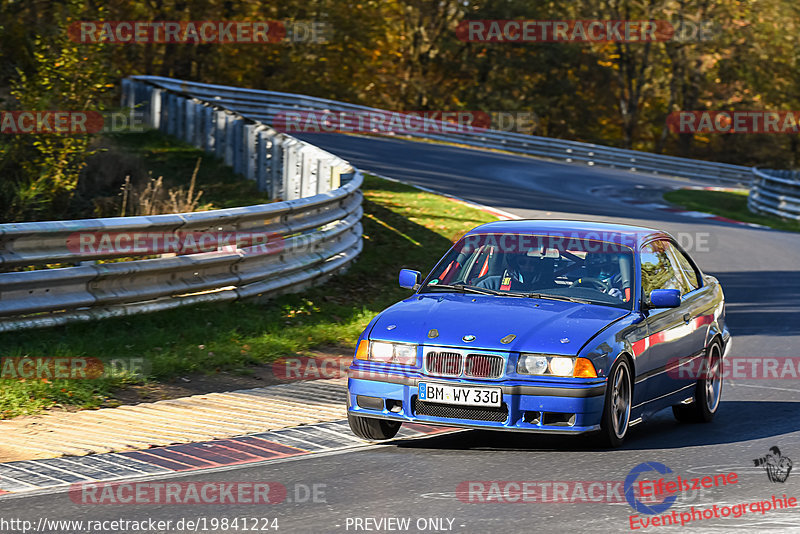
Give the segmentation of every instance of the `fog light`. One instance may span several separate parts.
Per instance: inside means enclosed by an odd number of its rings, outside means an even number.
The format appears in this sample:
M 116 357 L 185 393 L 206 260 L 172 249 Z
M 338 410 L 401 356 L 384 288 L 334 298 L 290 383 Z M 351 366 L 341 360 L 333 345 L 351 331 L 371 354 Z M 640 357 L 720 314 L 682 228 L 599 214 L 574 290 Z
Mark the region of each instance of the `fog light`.
M 382 411 L 384 406 L 384 402 L 382 398 L 361 395 L 357 395 L 356 399 L 358 406 L 362 408 L 371 410 Z
M 575 422 L 575 413 L 544 412 L 542 415 L 542 424 L 549 426 L 574 426 Z

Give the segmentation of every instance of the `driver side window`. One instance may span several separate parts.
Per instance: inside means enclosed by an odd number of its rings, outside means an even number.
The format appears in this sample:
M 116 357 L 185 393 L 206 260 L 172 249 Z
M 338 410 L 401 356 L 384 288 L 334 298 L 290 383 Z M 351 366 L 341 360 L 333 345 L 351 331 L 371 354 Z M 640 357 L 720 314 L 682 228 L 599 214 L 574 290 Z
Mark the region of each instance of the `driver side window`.
M 664 241 L 654 241 L 642 247 L 641 252 L 642 286 L 645 299 L 649 296 L 650 292 L 655 289 L 679 289 L 682 295 L 687 293 L 689 289 L 677 265 L 674 265 L 674 261 L 667 248 L 668 243 Z

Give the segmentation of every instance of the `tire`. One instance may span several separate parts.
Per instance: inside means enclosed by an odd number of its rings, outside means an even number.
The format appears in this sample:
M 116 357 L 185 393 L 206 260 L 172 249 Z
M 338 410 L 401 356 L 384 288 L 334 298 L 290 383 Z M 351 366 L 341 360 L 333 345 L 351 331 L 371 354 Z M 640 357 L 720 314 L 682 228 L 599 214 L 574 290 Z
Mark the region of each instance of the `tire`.
M 630 365 L 625 357 L 619 357 L 613 366 L 608 376 L 603 414 L 601 420 L 600 441 L 602 445 L 615 448 L 621 446 L 625 439 L 629 428 L 632 399 L 632 378 Z
M 722 367 L 723 363 L 721 345 L 715 341 L 708 347 L 704 374 L 697 382 L 695 392 L 695 400 L 691 403 L 672 406 L 674 416 L 679 422 L 688 423 L 707 423 L 712 421 L 719 406 L 722 394 L 723 378 Z
M 393 438 L 398 432 L 401 426 L 400 422 L 357 416 L 348 413 L 347 417 L 350 428 L 353 433 L 360 438 L 368 441 L 387 440 Z

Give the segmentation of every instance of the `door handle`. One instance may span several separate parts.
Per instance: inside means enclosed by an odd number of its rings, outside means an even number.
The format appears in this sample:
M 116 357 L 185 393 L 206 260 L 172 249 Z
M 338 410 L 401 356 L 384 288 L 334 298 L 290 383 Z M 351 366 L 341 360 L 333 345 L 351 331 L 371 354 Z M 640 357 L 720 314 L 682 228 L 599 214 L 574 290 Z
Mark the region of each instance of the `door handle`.
M 689 323 L 692 319 L 692 317 L 690 313 L 685 313 L 683 316 L 683 320 L 687 323 Z

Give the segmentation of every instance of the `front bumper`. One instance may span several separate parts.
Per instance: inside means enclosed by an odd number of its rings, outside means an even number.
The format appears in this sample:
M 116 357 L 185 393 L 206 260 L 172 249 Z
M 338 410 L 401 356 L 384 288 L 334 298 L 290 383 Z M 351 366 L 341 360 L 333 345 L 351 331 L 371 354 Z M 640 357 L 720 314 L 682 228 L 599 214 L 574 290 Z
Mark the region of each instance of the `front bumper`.
M 550 433 L 577 434 L 598 430 L 603 410 L 606 383 L 605 378 L 566 384 L 544 381 L 486 381 L 431 377 L 417 373 L 399 374 L 384 373 L 379 377 L 351 369 L 348 381 L 348 412 L 353 415 L 391 420 L 460 427 Z M 417 400 L 419 381 L 470 387 L 501 387 L 503 411 L 431 403 L 421 403 Z

